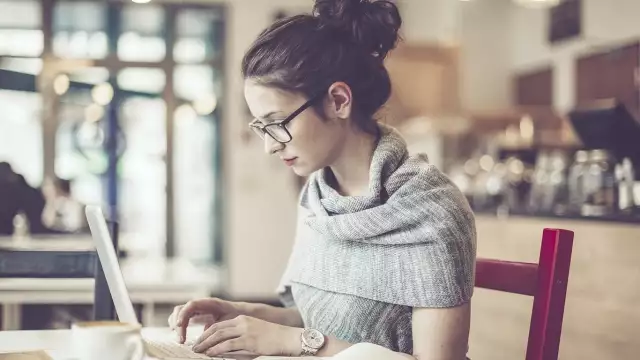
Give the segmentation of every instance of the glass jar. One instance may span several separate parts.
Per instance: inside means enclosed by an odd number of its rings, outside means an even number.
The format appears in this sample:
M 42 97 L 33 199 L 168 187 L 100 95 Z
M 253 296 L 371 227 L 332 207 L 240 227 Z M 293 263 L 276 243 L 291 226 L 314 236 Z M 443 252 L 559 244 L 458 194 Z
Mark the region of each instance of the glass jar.
M 605 150 L 594 150 L 589 153 L 589 158 L 587 166 L 587 171 L 584 177 L 583 183 L 583 187 L 585 198 L 585 202 L 582 207 L 582 216 L 604 216 L 613 214 L 617 207 L 617 184 L 615 176 L 615 161 L 610 153 Z
M 551 163 L 550 154 L 546 151 L 541 151 L 536 160 L 535 169 L 533 174 L 532 185 L 529 201 L 529 210 L 533 212 L 539 212 L 544 211 L 547 197 L 545 194 L 548 194 L 549 190 L 550 167 Z
M 566 154 L 560 150 L 554 150 L 551 154 L 548 189 L 546 193 L 546 198 L 544 208 L 547 212 L 551 211 L 555 213 L 562 214 L 566 213 L 567 203 L 568 203 L 567 182 L 567 175 L 568 159 Z
M 570 169 L 568 181 L 569 203 L 569 211 L 572 213 L 579 213 L 582 205 L 585 203 L 584 177 L 588 169 L 588 151 L 577 151 L 574 157 L 574 162 Z

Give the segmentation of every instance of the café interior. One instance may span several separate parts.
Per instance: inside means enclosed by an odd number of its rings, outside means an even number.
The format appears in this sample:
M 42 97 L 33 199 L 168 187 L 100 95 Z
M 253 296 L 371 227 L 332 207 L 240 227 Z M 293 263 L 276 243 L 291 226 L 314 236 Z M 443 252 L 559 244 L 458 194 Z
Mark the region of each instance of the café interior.
M 211 297 L 280 305 L 276 290 L 294 241 L 298 195 L 304 180 L 264 152 L 264 143 L 246 126 L 253 118 L 245 103 L 240 65 L 244 53 L 261 30 L 278 18 L 311 10 L 312 0 L 0 0 L 0 176 L 19 176 L 26 190 L 19 209 L 8 219 L 0 219 L 0 339 L 4 331 L 68 329 L 74 322 L 93 319 L 99 301 L 109 301 L 82 206 L 91 204 L 102 207 L 118 252 L 121 269 L 140 321 L 146 327 L 164 327 L 174 307 L 196 298 Z M 385 62 L 393 85 L 392 96 L 376 118 L 395 128 L 405 137 L 411 153 L 422 152 L 462 190 L 474 212 L 477 230 L 477 258 L 541 264 L 543 229 L 565 229 L 574 233 L 565 258 L 561 300 L 545 305 L 556 309 L 556 356 L 546 355 L 535 359 L 593 360 L 638 358 L 640 348 L 637 330 L 640 318 L 640 118 L 640 0 L 396 0 L 403 18 L 402 40 Z M 525 359 L 537 308 L 533 297 L 479 286 L 474 290 L 468 356 L 472 359 Z M 12 193 L 0 177 L 0 216 L 5 214 Z M 487 269 L 483 276 L 502 276 Z

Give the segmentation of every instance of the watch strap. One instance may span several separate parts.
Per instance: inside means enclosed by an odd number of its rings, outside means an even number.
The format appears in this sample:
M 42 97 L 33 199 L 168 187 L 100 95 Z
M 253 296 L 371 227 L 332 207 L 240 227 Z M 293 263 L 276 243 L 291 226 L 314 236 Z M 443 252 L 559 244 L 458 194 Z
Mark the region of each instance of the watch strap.
M 315 349 L 308 346 L 303 342 L 302 345 L 302 349 L 301 356 L 314 356 L 317 354 L 318 350 L 319 349 Z

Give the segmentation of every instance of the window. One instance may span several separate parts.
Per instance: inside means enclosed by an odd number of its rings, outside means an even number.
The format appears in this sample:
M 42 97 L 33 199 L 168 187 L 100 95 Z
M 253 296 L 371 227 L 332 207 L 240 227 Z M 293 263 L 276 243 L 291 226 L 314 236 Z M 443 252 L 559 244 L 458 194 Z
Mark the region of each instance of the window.
M 35 92 L 35 75 L 40 74 L 42 67 L 41 57 L 43 49 L 43 36 L 41 28 L 42 19 L 40 2 L 35 0 L 25 0 L 15 1 L 0 0 L 0 60 L 0 75 L 6 75 L 0 85 L 0 109 L 2 109 L 2 119 L 0 123 L 0 161 L 10 162 L 15 171 L 23 175 L 32 186 L 39 186 L 43 179 L 43 157 L 42 124 L 40 117 L 42 106 L 42 97 Z
M 5 161 L 10 163 L 16 172 L 22 174 L 31 186 L 39 186 L 42 182 L 43 177 L 42 170 L 42 126 L 39 117 L 39 112 L 41 108 L 41 99 L 40 94 L 24 92 L 0 90 L 0 109 L 2 109 L 2 121 L 0 121 L 0 161 Z
M 120 71 L 117 78 L 117 82 L 120 89 L 136 92 L 140 92 L 154 94 L 161 94 L 165 87 L 166 81 L 166 74 L 162 69 L 156 68 L 127 68 Z
M 120 108 L 120 122 L 123 135 L 126 139 L 126 147 L 120 160 L 119 183 L 120 187 L 119 200 L 119 213 L 123 232 L 126 232 L 130 249 L 149 255 L 160 256 L 164 254 L 166 238 L 166 157 L 167 151 L 165 117 L 166 119 L 166 104 L 161 98 L 149 98 L 132 96 L 124 99 Z
M 122 246 L 136 255 L 164 255 L 165 249 L 173 249 L 176 255 L 202 261 L 218 259 L 220 225 L 216 220 L 221 207 L 219 203 L 219 117 L 223 83 L 220 60 L 224 49 L 224 13 L 222 7 L 158 2 L 140 5 L 129 2 L 82 0 L 0 0 L 0 71 L 3 81 L 0 85 L 0 108 L 4 110 L 0 128 L 0 161 L 8 160 L 34 185 L 40 185 L 45 173 L 72 180 L 73 194 L 80 202 L 106 205 L 107 215 L 116 216 L 120 222 Z M 62 69 L 49 77 L 40 77 L 43 69 Z M 173 175 L 167 175 L 168 158 L 173 159 Z M 108 160 L 116 157 L 115 167 Z
M 174 50 L 174 57 L 177 62 L 184 63 L 199 63 L 211 60 L 220 55 L 221 49 L 224 24 L 222 12 L 213 10 L 182 10 L 177 17 L 177 38 Z
M 12 1 L 0 0 L 0 36 L 0 55 L 11 56 L 18 56 L 37 57 L 42 54 L 44 41 L 41 26 L 41 10 L 40 3 L 34 0 Z
M 149 61 L 156 62 L 161 61 L 165 58 L 166 52 L 166 42 L 163 36 L 163 29 L 165 25 L 164 16 L 164 7 L 147 4 L 145 5 L 130 5 L 125 7 L 122 12 L 122 32 L 119 36 L 118 43 L 118 58 L 125 61 Z
M 106 3 L 102 2 L 80 1 L 55 2 L 53 24 L 54 29 L 53 46 L 54 54 L 62 58 L 89 59 L 100 59 L 105 57 L 108 53 L 108 37 L 106 31 L 106 14 L 107 10 Z

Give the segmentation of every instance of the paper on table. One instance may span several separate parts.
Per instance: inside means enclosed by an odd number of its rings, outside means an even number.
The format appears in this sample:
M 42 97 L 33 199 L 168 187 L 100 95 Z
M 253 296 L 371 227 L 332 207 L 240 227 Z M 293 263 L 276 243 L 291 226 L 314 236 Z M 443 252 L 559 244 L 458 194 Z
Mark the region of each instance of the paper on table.
M 332 360 L 373 360 L 371 359 L 380 360 L 406 360 L 408 357 L 381 346 L 369 343 L 358 343 L 341 352 L 333 357 Z
M 406 360 L 407 357 L 395 352 L 381 346 L 369 343 L 360 343 L 354 345 L 332 357 L 316 358 L 311 359 L 340 360 Z M 309 360 L 309 357 L 263 357 L 256 358 L 256 360 L 303 360 Z
M 312 357 L 314 358 L 306 357 L 287 357 L 275 356 L 277 357 L 269 356 L 262 356 L 255 359 L 256 360 L 311 360 L 309 359 L 318 360 L 332 360 L 335 358 L 323 357 Z
M 0 354 L 0 360 L 53 360 L 46 352 L 42 351 L 35 351 L 33 352 L 10 353 Z

